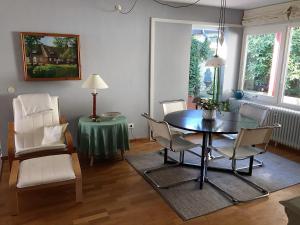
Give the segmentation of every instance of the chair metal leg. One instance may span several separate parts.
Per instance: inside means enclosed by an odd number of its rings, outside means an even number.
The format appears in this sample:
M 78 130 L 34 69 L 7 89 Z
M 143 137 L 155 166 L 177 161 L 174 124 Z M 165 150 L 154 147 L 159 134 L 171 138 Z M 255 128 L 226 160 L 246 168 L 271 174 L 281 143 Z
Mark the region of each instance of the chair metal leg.
M 253 155 L 250 159 L 249 164 L 249 170 L 246 172 L 237 171 L 236 166 L 236 160 L 232 160 L 232 169 L 230 170 L 231 169 L 219 168 L 209 167 L 207 168 L 214 171 L 230 173 L 232 174 L 243 181 L 249 185 L 253 188 L 259 191 L 262 195 L 256 197 L 252 199 L 246 200 L 239 200 L 233 197 L 233 196 L 211 181 L 206 177 L 205 181 L 211 185 L 215 188 L 223 195 L 227 198 L 234 204 L 243 203 L 241 202 L 246 202 L 265 197 L 269 196 L 269 192 L 255 183 L 245 178 L 243 175 L 252 176 L 252 172 L 254 157 Z
M 200 177 L 194 178 L 187 179 L 179 182 L 178 182 L 162 186 L 149 176 L 150 173 L 157 171 L 164 170 L 169 168 L 174 167 L 184 166 L 184 152 L 180 152 L 179 162 L 172 158 L 168 156 L 168 151 L 165 147 L 164 152 L 164 164 L 165 165 L 154 168 L 148 169 L 144 171 L 144 176 L 152 183 L 158 188 L 165 189 L 177 186 L 183 184 L 187 182 L 193 181 L 197 181 L 199 178 Z

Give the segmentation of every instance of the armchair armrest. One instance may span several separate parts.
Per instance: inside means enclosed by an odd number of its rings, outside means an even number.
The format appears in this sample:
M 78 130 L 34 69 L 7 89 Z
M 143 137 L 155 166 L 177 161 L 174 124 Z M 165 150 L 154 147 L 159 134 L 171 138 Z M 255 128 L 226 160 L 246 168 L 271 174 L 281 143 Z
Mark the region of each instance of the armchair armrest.
M 12 163 L 15 157 L 15 148 L 14 133 L 15 135 L 14 128 L 14 122 L 9 122 L 8 125 L 8 129 L 7 144 L 7 148 L 9 163 L 10 168 L 12 167 Z
M 67 123 L 67 121 L 65 117 L 64 116 L 60 116 L 59 121 L 60 119 L 60 124 Z
M 74 148 L 73 143 L 72 136 L 69 130 L 67 129 L 64 135 L 65 135 L 65 139 L 67 147 L 69 153 L 73 153 L 74 152 Z M 64 116 L 60 116 L 60 124 L 68 123 L 67 122 L 67 121 L 65 117 Z
M 74 151 L 73 141 L 72 136 L 69 130 L 66 130 L 65 135 L 65 139 L 67 147 L 69 153 L 73 153 Z
M 80 164 L 77 153 L 73 153 L 71 154 L 72 160 L 72 164 L 76 178 L 77 178 L 81 179 L 82 175 L 81 176 L 81 171 Z
M 18 177 L 20 162 L 19 160 L 13 160 L 12 164 L 11 169 L 9 180 L 9 188 L 11 189 L 15 189 L 16 187 Z
M 78 202 L 82 202 L 83 198 L 82 193 L 82 176 L 81 171 L 80 164 L 77 153 L 72 153 L 71 158 L 72 156 L 72 164 L 76 179 L 76 201 Z

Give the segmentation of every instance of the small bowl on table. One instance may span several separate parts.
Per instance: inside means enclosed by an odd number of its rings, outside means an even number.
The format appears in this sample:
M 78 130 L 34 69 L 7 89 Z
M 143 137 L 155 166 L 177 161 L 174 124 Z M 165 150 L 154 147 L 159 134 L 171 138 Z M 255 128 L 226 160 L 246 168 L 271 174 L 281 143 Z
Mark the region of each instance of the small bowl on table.
M 107 112 L 102 114 L 101 114 L 97 121 L 99 122 L 103 121 L 107 121 L 112 120 L 116 118 L 122 114 L 119 112 Z

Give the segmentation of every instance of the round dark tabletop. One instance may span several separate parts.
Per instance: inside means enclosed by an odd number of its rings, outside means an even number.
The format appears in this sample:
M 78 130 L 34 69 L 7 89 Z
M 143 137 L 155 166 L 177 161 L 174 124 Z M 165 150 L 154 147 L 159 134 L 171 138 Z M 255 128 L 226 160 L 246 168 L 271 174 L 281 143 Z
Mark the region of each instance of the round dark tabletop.
M 225 112 L 217 113 L 217 118 L 214 120 L 207 120 L 203 119 L 202 114 L 202 110 L 182 110 L 184 111 L 179 111 L 171 113 L 166 115 L 164 119 L 170 125 L 174 127 L 190 131 L 202 133 L 209 133 L 230 134 L 234 134 L 239 132 L 240 128 L 253 128 L 257 127 L 258 123 L 256 121 L 246 117 L 241 116 L 239 113 Z

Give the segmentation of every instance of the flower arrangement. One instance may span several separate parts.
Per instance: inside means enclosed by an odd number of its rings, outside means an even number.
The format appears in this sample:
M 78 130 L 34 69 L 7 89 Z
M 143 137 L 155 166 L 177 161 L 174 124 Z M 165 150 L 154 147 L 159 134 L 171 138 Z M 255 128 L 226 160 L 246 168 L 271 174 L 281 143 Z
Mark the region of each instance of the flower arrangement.
M 201 109 L 206 110 L 219 110 L 220 108 L 220 103 L 218 103 L 212 99 L 205 99 L 199 98 L 199 101 L 198 99 L 197 104 Z
M 202 109 L 207 110 L 211 110 L 215 109 L 216 110 L 223 111 L 227 112 L 230 111 L 230 104 L 228 99 L 224 101 L 218 103 L 212 99 L 204 99 L 200 97 L 196 97 L 193 99 L 193 103 L 194 103 Z

